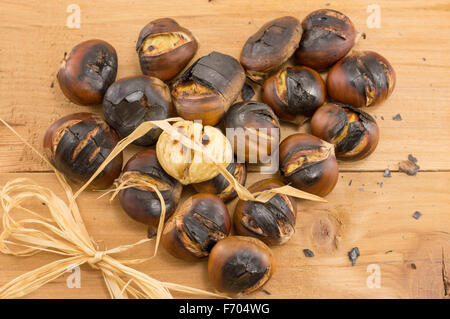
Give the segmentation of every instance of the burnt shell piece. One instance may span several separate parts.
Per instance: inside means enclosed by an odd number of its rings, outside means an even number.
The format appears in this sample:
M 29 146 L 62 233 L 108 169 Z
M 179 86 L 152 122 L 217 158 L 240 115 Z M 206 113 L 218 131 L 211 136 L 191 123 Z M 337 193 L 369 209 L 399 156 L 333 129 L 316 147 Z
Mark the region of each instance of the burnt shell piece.
M 47 130 L 44 137 L 44 147 L 46 156 L 55 167 L 73 182 L 77 184 L 84 184 L 95 172 L 111 152 L 116 145 L 119 139 L 115 131 L 110 128 L 107 124 L 96 115 L 89 113 L 76 113 L 64 117 L 53 123 Z M 122 167 L 122 153 L 119 153 L 93 181 L 89 187 L 92 189 L 103 189 L 109 187 L 120 174 Z
M 250 201 L 239 200 L 236 206 L 233 219 L 235 231 L 239 235 L 255 237 L 261 240 L 268 245 L 280 245 L 286 243 L 292 236 L 295 232 L 296 215 L 297 213 L 296 200 L 289 196 L 282 194 L 277 194 L 265 203 Z M 286 185 L 277 179 L 267 179 L 256 183 L 249 188 L 250 193 L 260 192 Z
M 378 104 L 387 99 L 394 89 L 396 81 L 395 71 L 389 62 L 383 56 L 371 51 L 365 51 L 361 52 L 356 52 L 342 59 L 331 68 L 328 74 L 327 83 L 328 94 L 332 100 L 356 107 L 370 106 Z
M 146 121 L 161 120 L 169 118 L 173 113 L 173 109 L 169 89 L 165 83 L 155 77 L 143 76 L 137 76 L 133 77 L 128 77 L 117 81 L 108 88 L 103 101 L 103 110 L 106 121 L 111 126 L 118 132 L 121 138 L 127 137 L 130 134 L 141 124 Z M 154 127 L 143 136 L 132 143 L 143 146 L 149 146 L 155 144 L 162 131 L 159 127 Z

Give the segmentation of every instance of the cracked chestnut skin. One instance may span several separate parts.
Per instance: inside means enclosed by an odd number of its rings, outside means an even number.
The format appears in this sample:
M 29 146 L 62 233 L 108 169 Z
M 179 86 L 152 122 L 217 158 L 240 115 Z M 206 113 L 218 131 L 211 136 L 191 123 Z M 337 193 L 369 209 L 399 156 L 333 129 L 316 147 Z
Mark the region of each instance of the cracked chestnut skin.
M 299 189 L 319 196 L 324 196 L 331 192 L 337 183 L 338 177 L 338 167 L 334 152 L 334 146 L 310 134 L 296 133 L 285 138 L 281 143 L 279 149 L 279 162 L 281 175 L 285 178 L 286 182 Z
M 295 228 L 297 211 L 296 200 L 293 198 L 284 194 L 277 194 L 265 203 L 250 201 L 239 200 L 236 206 L 233 218 L 235 231 L 237 235 L 256 237 L 268 245 L 280 245 L 286 243 L 292 236 L 295 232 Z M 286 185 L 278 179 L 266 179 L 256 183 L 248 188 L 251 193 L 259 192 L 284 186 Z
M 57 75 L 58 82 L 61 89 L 65 96 L 71 101 L 79 105 L 100 105 L 107 89 L 115 80 L 117 72 L 118 62 L 116 51 L 110 44 L 102 40 L 95 39 L 83 42 L 75 46 L 70 53 L 65 56 Z
M 332 100 L 356 107 L 372 106 L 380 103 L 389 97 L 395 88 L 396 78 L 395 72 L 389 61 L 377 53 L 370 51 L 363 51 L 361 52 L 355 52 L 336 63 L 329 71 L 326 84 L 327 84 L 328 94 Z
M 143 181 L 151 184 L 157 188 L 163 197 L 166 209 L 165 221 L 171 216 L 175 210 L 181 195 L 182 189 L 182 185 L 176 180 L 167 174 L 160 165 L 157 158 L 155 149 L 153 148 L 139 152 L 129 159 L 123 170 L 122 174 L 118 180 L 119 184 L 131 176 L 132 180 L 129 182 L 133 184 Z M 135 187 L 123 189 L 117 194 L 121 205 L 124 210 L 132 219 L 150 226 L 150 230 L 156 234 L 156 230 L 159 224 L 161 213 L 161 202 L 156 192 L 150 187 L 144 185 Z
M 116 145 L 119 140 L 117 133 L 95 114 L 89 113 L 76 113 L 61 118 L 52 124 L 47 130 L 44 137 L 44 147 L 45 153 L 51 163 L 68 178 L 76 184 L 84 184 L 100 166 Z M 89 186 L 90 189 L 104 189 L 110 186 L 121 173 L 123 157 L 122 159 L 122 153 L 116 156 L 94 180 Z
M 323 70 L 329 68 L 348 53 L 355 44 L 356 36 L 357 32 L 351 20 L 345 15 L 339 11 L 328 9 L 320 9 L 309 14 L 302 22 L 303 32 L 299 47 L 295 53 L 295 56 L 299 64 L 307 66 L 317 70 Z
M 376 148 L 379 138 L 379 129 L 375 120 L 372 116 L 365 112 L 347 105 L 332 103 L 328 103 L 319 108 L 311 119 L 310 125 L 312 134 L 326 141 L 335 145 L 335 151 L 337 159 L 348 160 L 358 160 L 369 156 Z
M 231 228 L 231 219 L 228 211 L 224 203 L 215 195 L 211 194 L 201 193 L 193 196 L 184 201 L 177 209 L 174 214 L 167 223 L 164 229 L 161 242 L 167 251 L 174 256 L 189 261 L 196 261 L 208 256 L 214 245 L 220 240 L 229 235 Z
M 307 117 L 311 117 L 317 109 L 325 102 L 326 92 L 325 84 L 321 77 L 317 72 L 310 68 L 301 66 L 284 68 L 267 79 L 263 86 L 262 97 L 262 101 L 270 106 L 281 120 L 294 123 L 299 124 Z
M 187 29 L 182 27 L 174 20 L 170 18 L 163 18 L 149 22 L 141 31 L 136 46 L 136 50 L 138 54 L 141 69 L 143 74 L 153 76 L 165 81 L 170 80 L 183 70 L 196 53 L 198 48 L 198 44 L 193 34 Z M 153 41 L 162 37 L 166 37 L 160 41 L 165 41 L 166 48 L 161 42 Z M 162 47 L 155 47 L 156 42 Z
M 107 123 L 117 131 L 121 138 L 127 137 L 130 134 L 141 124 L 146 121 L 159 120 L 167 119 L 173 115 L 173 108 L 169 89 L 166 84 L 157 78 L 143 75 L 139 76 L 129 77 L 118 80 L 109 87 L 103 99 L 103 112 Z M 150 131 L 132 143 L 141 146 L 150 146 L 156 143 L 162 131 L 159 127 L 153 127 Z
M 276 262 L 273 254 L 270 248 L 261 241 L 255 238 L 242 236 L 229 236 L 216 244 L 211 251 L 208 262 L 208 273 L 210 281 L 215 289 L 220 292 L 235 296 L 243 295 L 251 293 L 263 287 L 272 276 L 276 267 Z

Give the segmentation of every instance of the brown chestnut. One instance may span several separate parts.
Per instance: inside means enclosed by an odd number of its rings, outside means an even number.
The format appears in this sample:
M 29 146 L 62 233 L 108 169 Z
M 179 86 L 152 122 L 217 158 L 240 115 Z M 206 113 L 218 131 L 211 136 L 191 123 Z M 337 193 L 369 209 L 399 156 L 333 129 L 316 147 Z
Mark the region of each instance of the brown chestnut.
M 212 52 L 196 61 L 174 84 L 172 90 L 172 94 L 177 113 L 186 120 L 201 120 L 203 125 L 216 125 L 240 93 L 245 81 L 245 73 L 242 67 L 237 60 L 228 55 L 216 52 Z
M 155 149 L 151 148 L 139 152 L 130 158 L 126 164 L 121 175 L 117 181 L 119 185 L 123 183 L 141 185 L 120 190 L 118 196 L 121 206 L 130 217 L 139 222 L 149 225 L 150 227 L 149 231 L 155 233 L 160 221 L 161 211 L 161 203 L 159 198 L 154 189 L 147 185 L 150 184 L 157 188 L 164 200 L 166 210 L 165 215 L 166 220 L 172 215 L 175 210 L 181 195 L 182 187 L 180 183 L 165 172 L 158 162 Z
M 297 210 L 295 198 L 282 194 L 277 194 L 265 203 L 254 201 L 249 201 L 239 200 L 236 206 L 233 218 L 235 231 L 239 235 L 256 237 L 268 245 L 280 245 L 286 243 L 292 236 L 295 232 L 295 227 Z M 249 191 L 254 193 L 281 187 L 286 185 L 277 179 L 266 179 L 256 183 L 249 187 Z
M 261 241 L 255 238 L 242 236 L 230 236 L 219 241 L 212 249 L 208 260 L 208 272 L 209 278 L 213 286 L 217 291 L 233 295 L 237 295 L 248 294 L 257 290 L 264 286 L 274 273 L 276 266 L 275 258 L 270 248 Z
M 117 81 L 109 87 L 104 97 L 103 104 L 103 110 L 106 121 L 111 126 L 118 132 L 121 138 L 127 137 L 130 134 L 142 123 L 146 121 L 159 120 L 166 119 L 173 115 L 173 108 L 169 89 L 166 84 L 157 78 L 143 75 L 141 76 L 128 77 Z M 159 127 L 154 127 L 143 136 L 133 142 L 133 144 L 144 146 L 149 146 L 155 144 L 162 131 Z
M 66 54 L 58 72 L 57 77 L 61 90 L 68 99 L 74 103 L 81 105 L 100 105 L 107 89 L 115 80 L 117 72 L 118 63 L 116 51 L 110 44 L 104 41 L 95 39 L 86 41 L 79 44 L 74 47 L 69 54 Z
M 240 61 L 250 78 L 256 81 L 263 79 L 266 75 L 278 69 L 293 55 L 299 44 L 302 32 L 299 20 L 290 16 L 285 16 L 271 21 L 262 26 L 258 31 L 247 40 L 241 52 Z
M 213 246 L 220 240 L 229 235 L 231 227 L 231 219 L 228 211 L 225 205 L 216 195 L 201 193 L 193 196 L 184 201 L 177 209 L 175 213 L 167 223 L 164 229 L 162 237 L 162 244 L 169 253 L 178 258 L 193 261 L 208 256 Z
M 338 167 L 334 152 L 334 146 L 312 135 L 301 133 L 296 133 L 285 138 L 281 143 L 279 149 L 279 162 L 281 175 L 293 186 L 301 190 L 320 196 L 324 196 L 331 192 L 338 180 Z
M 233 105 L 228 111 L 224 119 L 224 123 L 226 130 L 226 134 L 232 145 L 235 153 L 239 161 L 244 161 L 248 163 L 266 163 L 272 154 L 272 149 L 279 145 L 279 134 L 280 124 L 277 117 L 271 108 L 266 104 L 254 101 L 245 101 Z
M 171 79 L 184 69 L 184 68 L 194 56 L 198 48 L 198 42 L 190 31 L 182 27 L 174 20 L 170 18 L 163 18 L 152 21 L 141 30 L 136 46 L 136 50 L 138 54 L 141 69 L 143 74 L 153 76 L 165 81 Z
M 297 66 L 284 68 L 267 79 L 263 85 L 262 100 L 271 107 L 280 119 L 286 121 L 299 124 L 307 118 L 304 117 L 310 117 L 314 114 L 315 110 L 325 102 L 326 94 L 325 84 L 320 75 L 311 68 Z
M 375 120 L 371 115 L 361 110 L 342 104 L 328 103 L 319 108 L 311 119 L 310 125 L 312 134 L 322 139 L 335 145 L 335 151 L 337 159 L 348 160 L 356 160 L 364 158 L 371 154 L 375 149 L 378 143 L 379 137 L 379 130 Z
M 351 55 L 344 58 L 333 66 L 329 71 L 326 84 L 330 98 L 336 101 L 356 107 L 370 106 L 378 104 L 387 99 L 394 89 L 396 81 L 396 77 L 395 72 L 390 63 L 383 56 L 371 51 L 365 51 L 361 52 L 355 52 Z
M 329 68 L 348 53 L 355 44 L 356 36 L 357 32 L 351 20 L 345 15 L 338 11 L 330 9 L 320 9 L 309 14 L 302 22 L 303 32 L 299 47 L 295 54 L 297 60 L 299 64 L 308 66 L 318 70 L 323 70 Z
M 102 120 L 97 115 L 90 113 L 76 113 L 61 118 L 52 124 L 47 130 L 44 137 L 44 145 L 45 153 L 51 163 L 61 172 L 73 182 L 77 184 L 83 184 L 88 181 L 111 152 L 119 140 L 118 135 Z M 89 186 L 92 189 L 104 189 L 110 186 L 120 174 L 122 167 L 122 153 L 119 153 L 104 169 L 93 181 Z

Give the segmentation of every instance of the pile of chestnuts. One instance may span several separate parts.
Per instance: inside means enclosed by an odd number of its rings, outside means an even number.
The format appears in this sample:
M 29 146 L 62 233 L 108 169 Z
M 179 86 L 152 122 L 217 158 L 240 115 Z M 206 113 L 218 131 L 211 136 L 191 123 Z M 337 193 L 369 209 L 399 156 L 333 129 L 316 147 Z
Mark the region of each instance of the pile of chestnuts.
M 374 118 L 360 108 L 379 104 L 389 97 L 395 86 L 396 77 L 393 68 L 386 58 L 372 51 L 352 51 L 358 37 L 358 32 L 349 17 L 335 10 L 321 9 L 311 13 L 302 21 L 289 15 L 267 22 L 243 44 L 239 60 L 229 55 L 214 51 L 198 59 L 189 66 L 200 45 L 194 34 L 171 18 L 153 20 L 140 31 L 136 44 L 136 50 L 142 74 L 116 80 L 118 57 L 113 45 L 101 40 L 88 40 L 77 45 L 65 56 L 57 75 L 60 89 L 71 102 L 81 105 L 102 105 L 104 120 L 98 115 L 86 112 L 64 116 L 49 127 L 44 138 L 45 153 L 53 165 L 75 184 L 84 184 L 107 158 L 120 139 L 128 137 L 141 123 L 179 116 L 184 120 L 173 123 L 172 128 L 187 141 L 203 146 L 206 153 L 188 147 L 172 134 L 155 126 L 133 143 L 144 148 L 129 159 L 122 169 L 122 153 L 110 162 L 89 186 L 93 189 L 104 189 L 132 180 L 134 185 L 118 190 L 118 199 L 125 212 L 133 219 L 148 226 L 150 235 L 155 235 L 159 224 L 164 200 L 166 219 L 161 239 L 162 245 L 171 255 L 191 262 L 208 258 L 208 272 L 211 283 L 217 291 L 234 296 L 252 292 L 262 287 L 271 277 L 275 269 L 275 258 L 269 246 L 286 244 L 294 235 L 299 204 L 294 197 L 277 193 L 265 203 L 238 199 L 233 212 L 225 204 L 237 198 L 235 189 L 217 166 L 222 165 L 241 185 L 245 185 L 248 165 L 263 165 L 274 155 L 279 158 L 279 177 L 262 179 L 247 189 L 253 193 L 288 185 L 324 197 L 332 191 L 338 180 L 338 160 L 359 160 L 373 153 L 379 141 L 379 129 Z M 280 133 L 281 122 L 303 125 L 309 118 L 311 134 L 297 133 L 281 138 Z M 197 194 L 183 199 L 182 192 L 186 185 L 192 185 Z M 255 95 L 252 89 L 259 86 L 261 93 Z M 229 135 L 228 130 L 242 133 Z

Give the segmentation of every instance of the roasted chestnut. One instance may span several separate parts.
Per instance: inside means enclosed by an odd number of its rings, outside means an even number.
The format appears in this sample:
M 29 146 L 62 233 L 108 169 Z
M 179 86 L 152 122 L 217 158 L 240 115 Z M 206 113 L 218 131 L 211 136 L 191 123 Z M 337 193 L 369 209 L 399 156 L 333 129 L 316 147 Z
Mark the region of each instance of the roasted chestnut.
M 271 21 L 262 26 L 258 31 L 247 40 L 241 52 L 240 61 L 250 78 L 256 81 L 263 79 L 266 75 L 278 69 L 293 55 L 299 44 L 302 32 L 299 20 L 290 16 L 286 16 Z
M 212 249 L 208 261 L 208 272 L 209 278 L 214 288 L 220 292 L 226 293 L 232 295 L 237 295 L 248 294 L 262 288 L 272 276 L 275 270 L 276 264 L 273 254 L 270 248 L 261 241 L 255 238 L 240 236 L 229 236 L 219 241 Z
M 160 164 L 167 173 L 179 181 L 184 185 L 203 182 L 211 179 L 217 176 L 220 172 L 216 165 L 203 153 L 184 146 L 177 138 L 172 136 L 167 132 L 163 132 L 160 136 L 156 145 L 157 156 Z M 208 154 L 216 163 L 227 167 L 233 159 L 232 148 L 230 143 L 220 130 L 214 127 L 208 126 L 203 126 L 199 123 L 188 121 L 181 121 L 173 124 L 178 133 L 185 136 L 189 140 L 202 144 Z
M 103 101 L 103 110 L 106 121 L 111 126 L 118 132 L 122 139 L 132 133 L 140 124 L 146 121 L 159 120 L 166 119 L 173 115 L 173 108 L 169 89 L 166 84 L 157 78 L 143 75 L 141 76 L 128 77 L 117 81 L 108 88 Z M 135 145 L 148 146 L 155 144 L 162 131 L 159 127 L 153 127 L 148 133 L 133 142 Z
M 174 84 L 172 90 L 172 94 L 177 113 L 186 120 L 201 120 L 203 125 L 216 125 L 240 93 L 245 81 L 245 73 L 238 61 L 231 56 L 216 52 L 212 52 L 196 61 Z
M 73 182 L 77 184 L 83 184 L 88 181 L 111 152 L 119 140 L 118 135 L 102 120 L 96 115 L 89 113 L 76 113 L 61 118 L 52 124 L 47 130 L 44 137 L 44 145 L 45 153 L 51 163 L 62 173 Z M 104 189 L 110 186 L 120 174 L 122 167 L 122 153 L 119 153 L 93 181 L 89 186 L 92 189 Z
M 351 55 L 344 58 L 333 66 L 329 71 L 326 84 L 327 86 L 328 94 L 333 100 L 356 107 L 371 106 L 380 103 L 389 97 L 395 88 L 396 78 L 395 72 L 390 63 L 383 56 L 371 51 L 364 51 L 362 52 L 355 52 Z
M 311 119 L 310 125 L 312 134 L 322 139 L 335 145 L 335 151 L 337 159 L 348 160 L 355 160 L 364 158 L 371 154 L 375 149 L 378 143 L 379 137 L 379 129 L 373 117 L 364 111 L 342 104 L 328 103 L 319 108 Z
M 309 14 L 302 22 L 303 32 L 299 47 L 295 54 L 297 60 L 299 64 L 308 66 L 318 70 L 323 70 L 329 68 L 348 53 L 355 44 L 356 36 L 357 32 L 351 20 L 345 15 L 338 11 L 330 9 L 320 9 Z
M 151 22 L 144 27 L 141 31 L 136 45 L 136 49 L 143 74 L 153 76 L 165 81 L 171 79 L 184 69 L 184 68 L 194 56 L 198 48 L 198 42 L 190 31 L 182 27 L 174 20 L 170 18 L 162 18 Z
M 223 175 L 220 174 L 210 180 L 200 183 L 192 184 L 195 190 L 200 193 L 207 193 L 216 194 L 223 202 L 228 202 L 235 198 L 237 194 L 233 187 Z M 228 165 L 227 169 L 235 178 L 241 185 L 245 185 L 245 183 L 247 176 L 247 171 L 245 163 L 237 163 L 234 161 Z
M 311 117 L 317 108 L 325 102 L 326 95 L 326 91 L 324 82 L 319 74 L 311 68 L 298 66 L 294 67 L 288 67 L 283 69 L 276 73 L 266 80 L 263 86 L 262 101 L 270 106 L 281 120 L 301 124 L 307 117 Z
M 279 149 L 279 162 L 281 175 L 294 187 L 307 192 L 320 196 L 324 196 L 331 192 L 338 180 L 338 167 L 334 152 L 334 146 L 312 135 L 301 133 L 296 133 L 285 138 L 281 143 Z
M 66 54 L 58 72 L 57 77 L 61 90 L 68 99 L 74 103 L 81 105 L 97 105 L 101 104 L 104 95 L 108 87 L 114 82 L 116 77 L 118 64 L 116 50 L 108 43 L 101 40 L 89 40 L 76 45 L 69 54 Z
M 139 222 L 146 224 L 150 226 L 149 232 L 155 233 L 160 221 L 161 211 L 161 202 L 155 190 L 148 185 L 150 184 L 157 188 L 164 200 L 166 210 L 164 219 L 168 219 L 174 212 L 180 198 L 182 190 L 182 185 L 177 181 L 165 172 L 158 162 L 155 149 L 151 148 L 139 152 L 130 158 L 125 166 L 121 175 L 117 181 L 118 184 L 131 185 L 138 185 L 133 187 L 125 188 L 119 191 L 118 196 L 121 206 L 130 217 Z
M 224 203 L 216 195 L 203 193 L 194 195 L 186 200 L 179 206 L 174 214 L 165 226 L 162 237 L 162 244 L 169 253 L 176 257 L 186 260 L 197 260 L 200 258 L 208 256 L 210 251 L 217 242 L 229 235 L 231 227 L 231 219 L 228 211 Z
M 254 201 L 249 201 L 239 200 L 236 206 L 233 218 L 235 231 L 239 235 L 256 237 L 268 245 L 280 245 L 286 243 L 292 236 L 295 232 L 296 215 L 297 213 L 296 200 L 292 197 L 282 194 L 277 194 L 265 203 Z M 249 187 L 249 191 L 254 193 L 281 187 L 286 185 L 277 179 L 266 179 L 256 183 Z
M 224 121 L 227 136 L 233 145 L 233 149 L 239 161 L 244 161 L 250 163 L 266 163 L 270 157 L 273 149 L 277 147 L 279 142 L 279 134 L 280 124 L 277 117 L 271 108 L 266 104 L 254 101 L 245 101 L 233 105 L 226 114 Z

